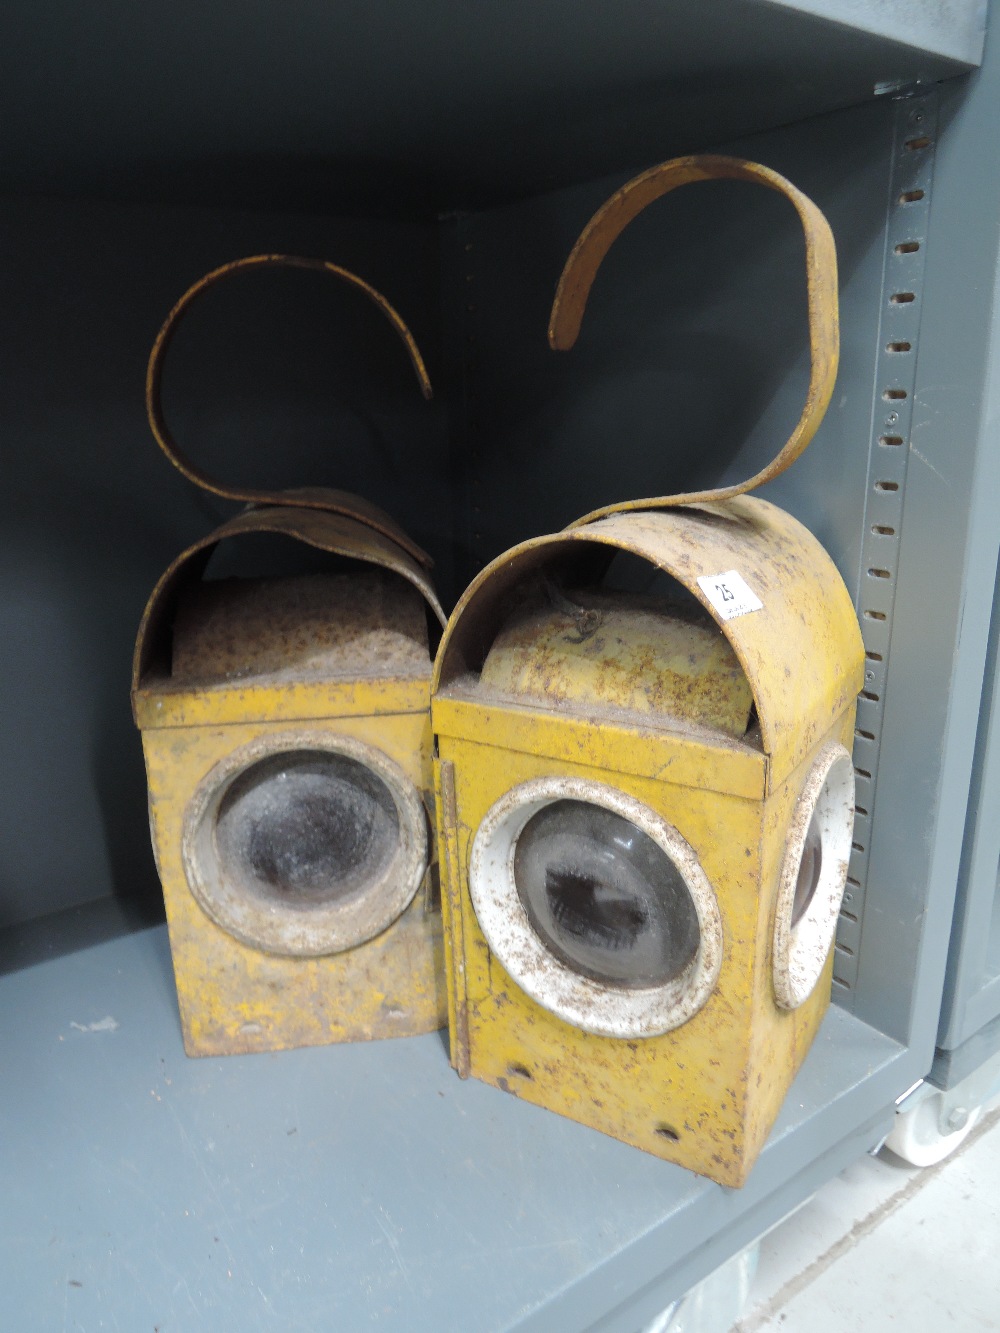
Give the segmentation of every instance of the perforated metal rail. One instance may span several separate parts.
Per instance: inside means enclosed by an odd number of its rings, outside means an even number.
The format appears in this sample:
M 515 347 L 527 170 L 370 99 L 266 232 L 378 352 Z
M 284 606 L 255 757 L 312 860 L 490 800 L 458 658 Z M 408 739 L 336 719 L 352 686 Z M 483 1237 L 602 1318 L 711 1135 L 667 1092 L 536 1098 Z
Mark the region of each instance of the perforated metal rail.
M 854 750 L 856 785 L 856 821 L 849 875 L 837 932 L 834 969 L 834 999 L 851 1008 L 866 901 L 870 843 L 877 796 L 878 772 L 908 460 L 914 448 L 911 437 L 913 401 L 937 119 L 937 91 L 898 100 L 884 257 L 863 537 L 855 600 L 866 649 L 865 684 L 858 705 Z

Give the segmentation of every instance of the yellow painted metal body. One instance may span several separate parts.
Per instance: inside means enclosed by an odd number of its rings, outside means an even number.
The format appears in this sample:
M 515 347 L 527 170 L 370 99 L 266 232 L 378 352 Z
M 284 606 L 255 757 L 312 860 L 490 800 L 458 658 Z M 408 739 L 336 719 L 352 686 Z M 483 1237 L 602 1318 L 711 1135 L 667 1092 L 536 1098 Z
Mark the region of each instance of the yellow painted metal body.
M 182 849 L 185 815 L 194 793 L 215 767 L 241 748 L 291 734 L 324 735 L 368 744 L 399 768 L 431 810 L 430 660 L 424 627 L 423 662 L 416 650 L 390 651 L 372 610 L 375 648 L 352 663 L 350 644 L 338 641 L 335 624 L 320 648 L 303 633 L 290 632 L 282 661 L 273 627 L 250 645 L 207 633 L 178 676 L 181 653 L 171 667 L 172 626 L 176 629 L 178 599 L 220 538 L 246 532 L 277 532 L 383 571 L 371 577 L 406 580 L 440 619 L 440 611 L 422 569 L 391 540 L 345 516 L 306 510 L 249 510 L 182 555 L 166 573 L 149 601 L 136 648 L 132 706 L 142 737 L 148 778 L 151 833 L 164 894 L 185 1045 L 188 1055 L 214 1055 L 413 1034 L 435 1030 L 446 1022 L 441 925 L 433 840 L 425 882 L 405 911 L 375 938 L 339 952 L 312 957 L 279 955 L 246 945 L 208 917 L 192 892 Z M 215 654 L 221 664 L 214 680 L 205 664 Z M 250 664 L 243 672 L 233 666 L 243 657 Z
M 618 514 L 516 547 L 484 570 L 465 594 L 450 621 L 436 662 L 432 714 L 439 755 L 436 770 L 453 1064 L 460 1071 L 733 1186 L 744 1182 L 829 1003 L 831 962 L 807 1001 L 792 1011 L 776 1005 L 771 978 L 775 906 L 787 830 L 812 759 L 829 739 L 851 746 L 856 698 L 863 676 L 863 647 L 850 598 L 830 558 L 797 520 L 761 500 L 740 497 L 696 507 Z M 528 996 L 495 958 L 478 921 L 469 886 L 470 849 L 484 817 L 499 799 L 523 781 L 556 775 L 609 783 L 666 819 L 693 848 L 715 892 L 722 919 L 723 959 L 714 992 L 693 1018 L 665 1034 L 633 1040 L 594 1035 L 560 1018 Z M 722 729 L 717 716 L 701 726 L 663 706 L 637 711 L 629 673 L 606 673 L 600 698 L 585 667 L 579 698 L 565 687 L 576 669 L 565 656 L 555 673 L 561 687 L 547 700 L 543 689 L 511 690 L 526 679 L 505 666 L 490 686 L 489 651 L 528 589 L 551 569 L 584 571 L 617 549 L 641 556 L 670 575 L 716 620 L 756 705 L 756 721 L 741 737 Z M 762 609 L 723 623 L 696 580 L 736 568 L 761 600 Z
M 561 606 L 528 604 L 507 622 L 484 663 L 479 684 L 492 695 L 524 701 L 540 700 L 548 706 L 607 707 L 648 718 L 668 712 L 674 719 L 721 730 L 738 738 L 745 734 L 752 702 L 749 684 L 728 643 L 706 617 L 667 615 L 649 598 L 588 590 L 578 607 L 563 597 Z
M 217 763 L 248 742 L 289 731 L 288 721 L 270 722 L 258 719 L 240 724 L 144 728 L 143 741 L 149 789 L 150 823 L 163 890 L 186 1051 L 190 1055 L 216 1055 L 404 1035 L 435 1030 L 446 1022 L 440 916 L 429 894 L 421 891 L 395 924 L 372 940 L 340 953 L 311 958 L 277 956 L 245 945 L 208 918 L 190 891 L 181 854 L 183 818 L 192 793 Z M 412 683 L 384 680 L 371 690 L 370 706 L 388 711 L 353 717 L 307 716 L 294 720 L 315 729 L 367 741 L 395 760 L 422 792 L 430 788 L 430 731 L 427 705 L 396 713 L 414 702 Z M 157 702 L 152 692 L 146 702 L 151 712 Z M 273 692 L 280 709 L 281 690 Z

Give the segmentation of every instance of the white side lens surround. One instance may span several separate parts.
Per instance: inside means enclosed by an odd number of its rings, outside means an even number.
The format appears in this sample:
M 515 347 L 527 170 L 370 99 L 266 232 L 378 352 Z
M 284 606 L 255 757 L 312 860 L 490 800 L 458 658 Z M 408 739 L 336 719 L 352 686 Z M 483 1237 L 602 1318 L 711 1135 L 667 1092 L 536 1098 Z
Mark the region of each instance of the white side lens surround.
M 822 747 L 794 807 L 779 884 L 773 943 L 773 983 L 777 1006 L 790 1010 L 802 1004 L 815 989 L 832 946 L 847 877 L 854 818 L 854 771 L 850 754 L 840 743 L 830 742 Z
M 517 984 L 536 1002 L 566 1022 L 597 1035 L 621 1038 L 654 1037 L 682 1025 L 701 1009 L 715 988 L 722 960 L 722 923 L 716 897 L 692 847 L 672 825 L 638 800 L 610 786 L 579 778 L 553 777 L 525 782 L 505 794 L 488 812 L 475 835 L 470 858 L 470 892 L 480 926 L 492 950 Z M 657 920 L 634 886 L 662 856 L 664 878 L 671 878 L 666 908 Z M 545 812 L 527 857 L 518 854 L 518 842 L 527 825 Z M 640 982 L 627 979 L 628 970 L 615 952 L 633 952 L 640 968 Z M 582 812 L 576 807 L 597 808 L 590 840 L 579 833 Z M 601 846 L 604 828 L 614 829 L 604 812 L 630 825 L 637 837 L 629 838 L 624 826 Z M 680 941 L 656 940 L 656 933 L 669 933 L 671 914 L 676 915 Z M 517 873 L 535 877 L 531 890 L 519 892 Z M 643 970 L 659 971 L 666 979 L 643 985 Z M 582 871 L 571 866 L 573 839 L 579 843 Z M 555 857 L 548 874 L 529 863 Z M 648 842 L 655 846 L 636 852 L 633 844 Z M 622 868 L 623 852 L 632 860 Z M 584 938 L 588 925 L 597 933 Z
M 401 769 L 382 752 L 357 740 L 320 731 L 298 731 L 263 737 L 233 752 L 213 768 L 200 783 L 186 809 L 181 851 L 188 883 L 199 905 L 216 924 L 244 943 L 268 953 L 293 956 L 319 956 L 343 951 L 374 937 L 396 920 L 414 897 L 427 869 L 427 820 L 419 794 Z

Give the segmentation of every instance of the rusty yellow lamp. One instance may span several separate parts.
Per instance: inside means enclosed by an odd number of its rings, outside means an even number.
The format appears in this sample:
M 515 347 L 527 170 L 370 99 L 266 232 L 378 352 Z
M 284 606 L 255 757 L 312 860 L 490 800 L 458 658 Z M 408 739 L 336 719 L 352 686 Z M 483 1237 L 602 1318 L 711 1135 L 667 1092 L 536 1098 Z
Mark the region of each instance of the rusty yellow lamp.
M 812 366 L 808 403 L 794 434 L 767 469 L 739 487 L 609 506 L 559 533 L 522 543 L 487 567 L 470 586 L 450 619 L 437 657 L 432 698 L 452 1057 L 456 1069 L 729 1185 L 743 1184 L 829 1003 L 833 935 L 847 871 L 853 816 L 852 737 L 864 652 L 851 598 L 830 558 L 804 526 L 773 505 L 741 493 L 786 468 L 808 443 L 829 401 L 837 364 L 836 265 L 832 236 L 820 211 L 788 182 L 763 166 L 728 158 L 702 157 L 671 161 L 635 179 L 596 214 L 571 255 L 559 285 L 549 335 L 554 347 L 572 346 L 594 274 L 613 239 L 649 201 L 687 182 L 727 177 L 763 184 L 790 198 L 806 235 Z M 618 573 L 623 553 L 648 571 L 647 588 L 630 590 Z
M 387 515 L 368 503 L 337 491 L 251 492 L 220 486 L 182 457 L 166 425 L 159 397 L 162 360 L 178 320 L 196 294 L 232 273 L 272 264 L 318 268 L 364 289 L 404 338 L 426 395 L 427 375 L 406 325 L 379 293 L 337 266 L 279 256 L 255 256 L 209 274 L 172 311 L 151 354 L 146 396 L 154 433 L 170 459 L 200 486 L 254 503 L 181 554 L 166 571 L 149 600 L 138 635 L 133 672 L 133 707 L 146 755 L 152 840 L 162 884 L 186 1051 L 191 1055 L 225 1054 L 428 1032 L 445 1022 L 441 929 L 430 793 L 432 788 L 429 695 L 432 643 L 444 617 L 427 574 L 428 560 Z M 218 543 L 262 533 L 328 554 L 330 571 L 272 578 L 202 581 L 205 568 Z

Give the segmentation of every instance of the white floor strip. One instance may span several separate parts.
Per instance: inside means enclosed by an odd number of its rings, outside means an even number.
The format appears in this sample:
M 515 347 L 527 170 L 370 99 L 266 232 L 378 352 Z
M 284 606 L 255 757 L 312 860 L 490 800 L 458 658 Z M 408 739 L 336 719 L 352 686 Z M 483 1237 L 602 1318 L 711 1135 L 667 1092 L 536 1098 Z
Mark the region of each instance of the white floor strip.
M 1000 1129 L 999 1107 L 988 1112 L 955 1154 L 936 1166 L 920 1169 L 880 1158 L 857 1162 L 762 1240 L 758 1269 L 744 1314 L 731 1333 L 752 1333 L 779 1329 L 784 1333 L 838 1333 L 899 1328 L 911 1333 L 977 1333 L 981 1330 L 1000 1330 Z

